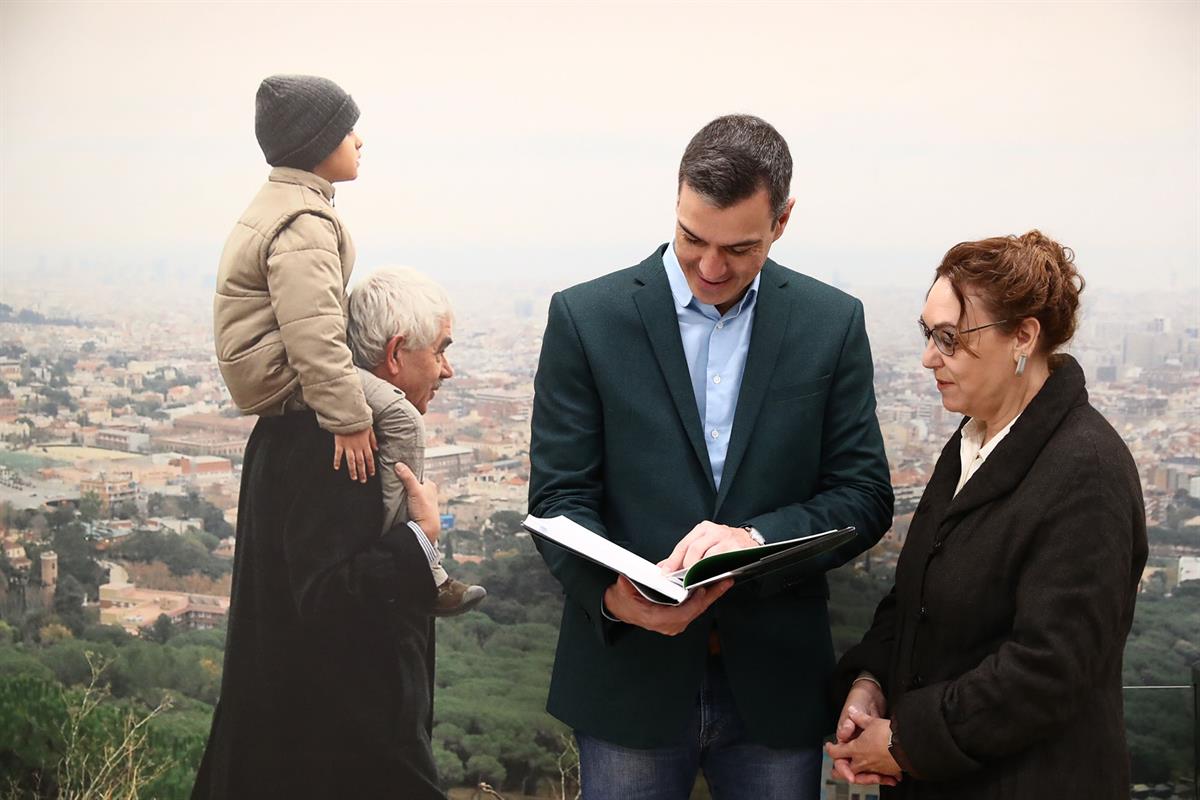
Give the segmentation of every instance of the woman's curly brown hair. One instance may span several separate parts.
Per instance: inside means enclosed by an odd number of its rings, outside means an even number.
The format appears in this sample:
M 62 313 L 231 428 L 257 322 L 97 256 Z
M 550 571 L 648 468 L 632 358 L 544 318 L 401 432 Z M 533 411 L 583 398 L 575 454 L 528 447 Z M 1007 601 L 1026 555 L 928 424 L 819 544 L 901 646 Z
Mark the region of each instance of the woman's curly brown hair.
M 965 294 L 972 294 L 996 320 L 1007 320 L 1000 328 L 1011 334 L 1024 318 L 1036 318 L 1042 326 L 1038 349 L 1048 356 L 1072 339 L 1078 322 L 1079 297 L 1085 283 L 1074 264 L 1074 253 L 1035 229 L 1019 236 L 1011 235 L 957 244 L 948 251 L 936 271 L 935 281 L 943 277 L 948 279 L 965 313 Z

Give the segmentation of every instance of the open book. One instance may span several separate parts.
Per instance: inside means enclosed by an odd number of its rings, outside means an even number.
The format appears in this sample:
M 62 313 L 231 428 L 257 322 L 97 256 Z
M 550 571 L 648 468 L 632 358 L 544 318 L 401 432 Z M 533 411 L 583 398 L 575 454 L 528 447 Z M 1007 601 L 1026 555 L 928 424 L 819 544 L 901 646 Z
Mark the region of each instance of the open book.
M 651 601 L 666 605 L 677 605 L 685 601 L 694 589 L 729 578 L 739 581 L 751 579 L 785 567 L 796 567 L 847 542 L 854 537 L 855 528 L 847 527 L 780 542 L 704 557 L 688 569 L 666 574 L 655 564 L 563 516 L 541 518 L 530 515 L 523 521 L 523 527 L 534 535 L 554 543 L 580 556 L 626 576 L 644 597 Z

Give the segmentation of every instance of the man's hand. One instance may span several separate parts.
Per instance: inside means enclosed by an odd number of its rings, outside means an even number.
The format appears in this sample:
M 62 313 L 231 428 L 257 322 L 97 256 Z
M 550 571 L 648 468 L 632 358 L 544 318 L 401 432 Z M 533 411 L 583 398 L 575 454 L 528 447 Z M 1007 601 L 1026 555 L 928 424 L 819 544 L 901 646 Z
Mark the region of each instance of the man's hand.
M 746 529 L 717 524 L 709 520 L 695 526 L 676 546 L 670 555 L 658 565 L 666 571 L 670 572 L 688 568 L 705 556 L 759 546 Z
M 838 744 L 844 744 L 859 737 L 863 731 L 850 716 L 851 709 L 861 710 L 873 718 L 882 717 L 886 710 L 886 700 L 880 687 L 871 680 L 860 678 L 854 682 L 847 696 L 835 731 Z M 838 758 L 833 760 L 832 775 L 854 783 L 883 783 L 887 785 L 895 785 L 896 779 L 889 776 L 862 774 L 856 775 L 851 768 L 849 758 Z
M 850 706 L 845 710 L 850 720 L 860 733 L 848 742 L 826 743 L 825 750 L 835 762 L 835 773 L 848 779 L 851 783 L 895 785 L 903 773 L 888 749 L 891 731 L 890 720 L 873 716 L 854 706 Z M 842 760 L 848 761 L 849 777 L 836 766 Z M 839 740 L 841 730 L 839 725 Z
M 438 504 L 438 485 L 432 481 L 421 482 L 406 464 L 400 463 L 395 464 L 395 472 L 402 482 L 406 490 L 409 519 L 418 524 L 432 542 L 436 542 L 440 532 L 440 514 Z
M 608 613 L 618 619 L 633 625 L 668 636 L 674 636 L 680 633 L 733 585 L 733 580 L 722 581 L 716 584 L 696 589 L 686 601 L 677 606 L 662 605 L 646 600 L 626 577 L 620 575 L 617 581 L 606 589 L 603 601 Z
M 376 468 L 373 452 L 378 449 L 376 438 L 372 426 L 363 430 L 352 434 L 334 434 L 335 448 L 333 468 L 337 471 L 345 454 L 350 479 L 365 483 L 369 476 L 374 477 Z

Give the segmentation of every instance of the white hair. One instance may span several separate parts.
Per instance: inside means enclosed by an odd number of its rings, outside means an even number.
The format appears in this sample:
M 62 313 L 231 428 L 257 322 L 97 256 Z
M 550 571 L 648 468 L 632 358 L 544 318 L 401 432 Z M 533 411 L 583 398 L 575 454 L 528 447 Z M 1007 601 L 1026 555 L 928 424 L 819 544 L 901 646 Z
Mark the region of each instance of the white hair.
M 362 368 L 373 370 L 385 359 L 387 342 L 397 335 L 403 337 L 403 350 L 417 350 L 433 346 L 441 332 L 443 320 L 454 320 L 449 299 L 444 289 L 422 273 L 407 267 L 389 267 L 375 271 L 351 292 L 348 303 L 347 338 L 354 362 Z

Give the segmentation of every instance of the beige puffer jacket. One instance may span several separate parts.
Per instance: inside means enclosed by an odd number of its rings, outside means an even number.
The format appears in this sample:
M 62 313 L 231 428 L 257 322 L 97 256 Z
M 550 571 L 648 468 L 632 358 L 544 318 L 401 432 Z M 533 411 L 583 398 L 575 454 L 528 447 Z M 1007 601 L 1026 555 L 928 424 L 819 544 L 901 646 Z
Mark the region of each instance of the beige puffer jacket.
M 277 415 L 299 387 L 304 403 L 316 411 L 321 428 L 341 435 L 362 430 L 371 425 L 371 414 L 347 345 L 345 329 L 346 291 L 355 256 L 353 244 L 332 206 L 333 184 L 310 172 L 289 168 L 273 168 L 268 180 L 236 224 L 221 255 L 214 304 L 215 343 L 219 367 L 235 403 L 246 414 Z

